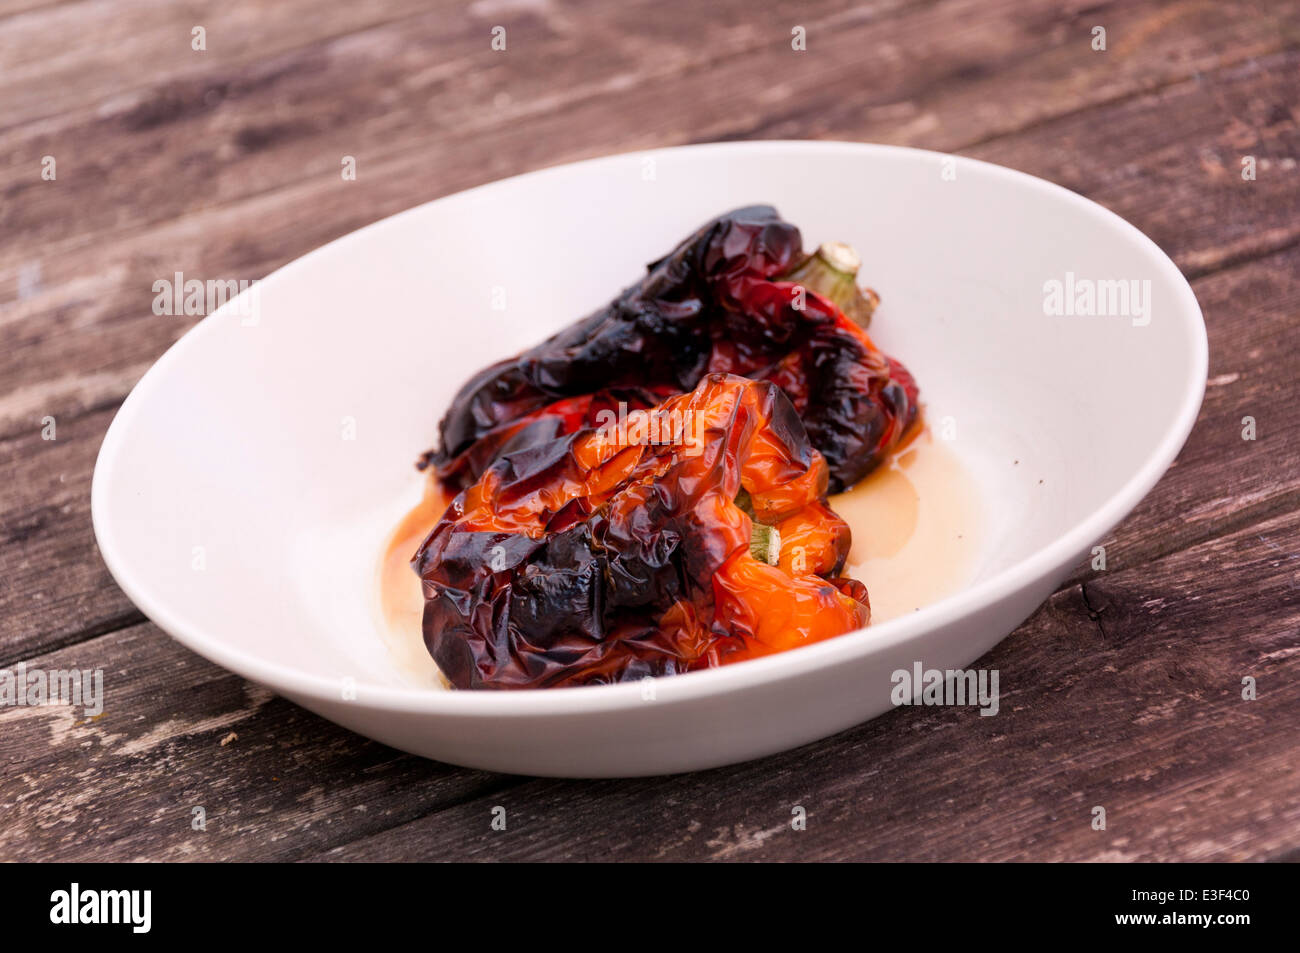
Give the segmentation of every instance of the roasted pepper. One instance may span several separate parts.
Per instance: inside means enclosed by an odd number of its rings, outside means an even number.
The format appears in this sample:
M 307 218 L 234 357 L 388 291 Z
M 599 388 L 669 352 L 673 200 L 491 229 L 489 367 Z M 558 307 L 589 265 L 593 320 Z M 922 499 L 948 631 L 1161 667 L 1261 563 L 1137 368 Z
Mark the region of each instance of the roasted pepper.
M 455 688 L 506 689 L 609 683 L 707 668 L 815 642 L 865 626 L 870 619 L 867 592 L 861 583 L 840 576 L 851 542 L 849 527 L 827 506 L 828 469 L 786 395 L 774 383 L 710 373 L 693 389 L 634 416 L 633 424 L 582 429 L 497 457 L 474 483 L 457 496 L 412 560 L 425 594 L 423 631 L 428 650 Z
M 861 325 L 867 322 L 877 299 L 854 284 L 858 260 L 849 248 L 833 242 L 806 256 L 799 230 L 766 205 L 735 210 L 706 224 L 665 258 L 651 264 L 645 277 L 609 304 L 520 355 L 481 370 L 462 387 L 440 424 L 440 446 L 421 458 L 452 491 L 471 485 L 496 457 L 592 424 L 592 409 L 623 399 L 631 409 L 647 407 L 669 395 L 690 391 L 708 373 L 727 373 L 776 382 L 792 401 L 815 448 L 827 459 L 831 492 L 846 490 L 874 468 L 917 419 L 917 385 L 902 365 L 879 352 Z

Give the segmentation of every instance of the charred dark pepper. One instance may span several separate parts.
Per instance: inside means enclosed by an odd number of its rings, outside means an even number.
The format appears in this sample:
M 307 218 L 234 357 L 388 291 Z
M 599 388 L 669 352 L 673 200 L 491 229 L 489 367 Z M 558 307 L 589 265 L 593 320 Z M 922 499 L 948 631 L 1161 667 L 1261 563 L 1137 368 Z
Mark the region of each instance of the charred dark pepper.
M 839 576 L 851 543 L 849 527 L 827 506 L 828 469 L 787 397 L 775 384 L 710 373 L 690 392 L 674 397 L 621 425 L 576 431 L 498 458 L 450 506 L 412 560 L 426 597 L 422 628 L 427 646 L 447 679 L 458 689 L 514 689 L 609 683 L 711 667 L 826 639 L 868 624 L 868 596 L 862 583 Z
M 469 486 L 499 456 L 593 425 L 596 412 L 623 401 L 630 410 L 650 407 L 667 396 L 692 390 L 707 373 L 727 373 L 776 382 L 791 400 L 813 444 L 827 460 L 831 493 L 847 489 L 874 468 L 917 419 L 918 389 L 904 366 L 880 353 L 864 330 L 876 299 L 855 286 L 856 258 L 846 246 L 830 244 L 806 256 L 799 230 L 766 205 L 737 209 L 706 224 L 665 258 L 651 264 L 645 277 L 609 304 L 520 355 L 481 370 L 462 387 L 440 425 L 440 447 L 421 458 L 452 491 Z

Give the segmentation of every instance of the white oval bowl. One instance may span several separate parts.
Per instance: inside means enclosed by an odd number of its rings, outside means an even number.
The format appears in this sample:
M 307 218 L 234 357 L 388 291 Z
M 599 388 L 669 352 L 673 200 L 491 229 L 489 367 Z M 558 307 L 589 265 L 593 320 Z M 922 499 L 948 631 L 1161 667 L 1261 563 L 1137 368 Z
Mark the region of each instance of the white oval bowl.
M 888 710 L 894 670 L 961 668 L 982 655 L 1032 612 L 1154 485 L 1175 457 L 1196 419 L 1205 383 L 1208 345 L 1197 301 L 1181 273 L 1153 242 L 1114 214 L 1058 186 L 986 163 L 904 148 L 830 142 L 759 142 L 697 146 L 603 158 L 527 174 L 431 202 L 362 229 L 289 264 L 258 284 L 256 320 L 232 302 L 204 319 L 153 366 L 127 398 L 104 439 L 94 475 L 91 510 L 99 548 L 116 581 L 149 618 L 191 650 L 348 728 L 408 752 L 476 768 L 551 776 L 632 776 L 696 770 L 770 754 L 832 734 Z M 652 699 L 640 684 L 512 692 L 447 692 L 418 687 L 386 648 L 375 613 L 374 565 L 387 533 L 420 492 L 412 462 L 435 438 L 437 422 L 463 378 L 478 367 L 532 344 L 611 298 L 690 231 L 718 212 L 768 202 L 801 228 L 806 242 L 845 240 L 862 253 L 862 279 L 883 295 L 872 337 L 916 373 L 931 422 L 952 417 L 954 450 L 982 487 L 988 534 L 974 579 L 957 593 L 909 615 L 784 654 L 656 681 Z M 1150 318 L 1045 315 L 1045 282 L 1075 278 L 1150 281 Z

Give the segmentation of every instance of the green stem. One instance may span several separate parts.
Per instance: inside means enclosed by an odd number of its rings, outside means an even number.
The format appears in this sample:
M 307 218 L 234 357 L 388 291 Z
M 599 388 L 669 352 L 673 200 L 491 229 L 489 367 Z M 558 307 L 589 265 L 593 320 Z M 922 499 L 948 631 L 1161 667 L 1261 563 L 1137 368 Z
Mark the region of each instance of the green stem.
M 776 527 L 754 522 L 752 526 L 750 546 L 750 553 L 756 559 L 773 566 L 778 565 L 781 545 L 780 535 Z
M 829 300 L 844 311 L 853 321 L 864 328 L 868 326 L 879 297 L 872 291 L 857 287 L 856 278 L 860 265 L 860 258 L 851 246 L 838 242 L 822 243 L 815 253 L 806 257 L 781 276 L 779 280 L 795 282 Z

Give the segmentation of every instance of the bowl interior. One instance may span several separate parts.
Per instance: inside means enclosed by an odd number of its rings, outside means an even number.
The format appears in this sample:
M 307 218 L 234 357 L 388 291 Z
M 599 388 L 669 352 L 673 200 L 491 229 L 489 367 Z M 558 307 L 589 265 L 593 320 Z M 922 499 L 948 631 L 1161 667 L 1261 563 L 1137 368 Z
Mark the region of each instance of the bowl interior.
M 229 306 L 206 319 L 152 369 L 126 403 L 106 440 L 94 488 L 96 530 L 119 582 L 165 627 L 201 631 L 211 643 L 297 672 L 381 686 L 407 686 L 417 677 L 385 647 L 373 587 L 376 560 L 388 532 L 421 491 L 414 458 L 434 443 L 438 418 L 468 372 L 544 337 L 612 296 L 706 218 L 737 205 L 768 202 L 801 227 L 807 248 L 829 238 L 849 242 L 862 253 L 862 279 L 883 297 L 871 331 L 878 344 L 907 363 L 920 381 L 929 421 L 978 482 L 988 528 L 969 585 L 977 586 L 1062 538 L 1119 494 L 1187 418 L 1189 388 L 1204 360 L 1199 314 L 1183 279 L 1152 243 L 1117 218 L 1060 188 L 991 166 L 912 150 L 830 144 L 768 143 L 691 148 L 597 160 L 513 179 L 419 207 L 328 245 L 259 283 L 250 314 Z M 1078 302 L 1084 282 L 1124 282 L 1128 311 L 1110 315 L 1052 315 L 1051 281 Z M 850 638 L 882 637 L 889 623 Z

